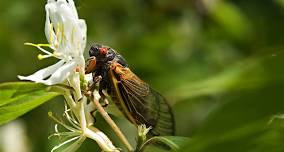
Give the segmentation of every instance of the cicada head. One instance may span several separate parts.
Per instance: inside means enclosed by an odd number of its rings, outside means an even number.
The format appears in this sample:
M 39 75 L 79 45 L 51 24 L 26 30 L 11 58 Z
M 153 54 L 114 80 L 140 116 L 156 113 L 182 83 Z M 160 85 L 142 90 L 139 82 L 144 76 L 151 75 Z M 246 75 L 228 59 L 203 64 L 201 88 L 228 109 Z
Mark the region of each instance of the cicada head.
M 115 51 L 111 48 L 107 46 L 102 45 L 97 43 L 96 43 L 92 45 L 89 51 L 90 58 L 91 57 L 96 57 L 97 61 L 98 62 L 103 61 L 101 62 L 105 62 L 113 60 L 115 56 Z
M 113 49 L 107 46 L 102 45 L 97 43 L 94 43 L 91 47 L 89 51 L 90 58 L 87 60 L 85 72 L 87 74 L 95 71 L 98 73 L 103 72 L 101 71 L 96 71 L 97 68 L 99 70 L 105 69 L 109 69 L 110 67 L 113 63 L 117 63 L 124 67 L 126 67 L 128 66 L 124 58 L 118 53 Z
M 97 43 L 94 43 L 91 47 L 89 51 L 89 55 L 90 55 L 89 59 L 87 59 L 85 71 L 86 74 L 90 73 L 94 71 L 95 71 L 96 67 L 101 67 L 108 66 L 108 62 L 113 60 L 116 56 L 116 52 L 111 48 L 107 46 L 102 45 Z

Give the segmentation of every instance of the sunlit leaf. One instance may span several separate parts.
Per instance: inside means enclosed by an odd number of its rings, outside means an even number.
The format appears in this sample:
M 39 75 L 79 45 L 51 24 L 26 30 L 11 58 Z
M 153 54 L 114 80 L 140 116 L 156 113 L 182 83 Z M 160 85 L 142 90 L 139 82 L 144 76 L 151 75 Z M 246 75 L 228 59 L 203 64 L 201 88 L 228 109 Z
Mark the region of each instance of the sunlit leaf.
M 22 115 L 36 107 L 60 94 L 55 92 L 49 91 L 50 87 L 40 84 L 33 83 L 27 82 L 9 82 L 11 83 L 6 83 L 0 84 L 0 124 L 2 124 L 12 120 Z

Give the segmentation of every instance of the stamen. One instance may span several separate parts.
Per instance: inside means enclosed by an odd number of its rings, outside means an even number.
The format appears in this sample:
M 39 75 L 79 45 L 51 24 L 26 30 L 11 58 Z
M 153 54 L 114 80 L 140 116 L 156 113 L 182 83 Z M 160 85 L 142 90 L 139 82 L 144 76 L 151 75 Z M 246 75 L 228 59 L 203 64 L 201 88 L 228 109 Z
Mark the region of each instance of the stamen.
M 58 124 L 54 124 L 56 125 L 54 127 L 56 128 L 54 128 L 56 133 L 59 133 L 58 128 Z
M 48 51 L 42 48 L 41 46 L 48 47 L 52 48 L 51 47 L 49 44 L 40 44 L 28 43 L 24 43 L 24 45 L 32 46 L 36 47 L 43 52 L 49 55 L 51 55 L 53 54 Z
M 68 138 L 77 136 L 81 135 L 81 132 L 57 132 L 59 133 L 54 133 L 49 136 L 48 137 L 49 140 L 54 137 L 58 136 L 59 137 L 65 137 L 63 136 L 68 137 L 70 137 Z
M 56 122 L 64 127 L 70 131 L 74 132 L 79 131 L 77 129 L 73 128 L 70 126 L 59 120 L 55 117 L 53 116 L 52 112 L 48 112 L 49 117 L 51 118 Z
M 46 55 L 38 54 L 38 59 L 40 60 L 44 60 L 42 59 L 48 58 L 53 56 L 53 54 Z
M 57 49 L 59 44 L 60 44 L 59 37 L 60 28 L 59 25 L 61 24 L 57 23 L 56 32 L 56 40 L 57 44 L 56 42 L 55 46 Z
M 65 41 L 64 42 L 65 38 L 64 29 L 64 25 L 62 23 L 61 25 L 61 42 L 59 43 L 64 43 Z
M 79 124 L 80 125 L 75 118 L 71 117 L 69 114 L 69 113 L 71 110 L 67 108 L 67 105 L 65 105 L 65 109 L 64 114 L 71 125 L 77 129 L 80 130 Z
M 78 137 L 74 137 L 68 140 L 67 140 L 64 142 L 54 147 L 51 151 L 52 152 L 53 152 L 63 146 L 71 142 L 80 138 L 80 136 L 76 136 Z
M 51 49 L 51 45 L 49 44 L 36 44 L 40 47 L 50 47 Z

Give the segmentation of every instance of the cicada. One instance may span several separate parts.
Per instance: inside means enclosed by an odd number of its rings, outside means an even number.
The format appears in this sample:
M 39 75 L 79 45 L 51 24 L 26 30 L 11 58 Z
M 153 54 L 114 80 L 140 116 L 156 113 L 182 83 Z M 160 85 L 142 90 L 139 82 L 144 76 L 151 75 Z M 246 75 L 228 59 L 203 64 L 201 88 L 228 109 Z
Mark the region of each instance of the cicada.
M 87 60 L 85 72 L 87 74 L 92 73 L 94 81 L 99 79 L 99 92 L 101 97 L 105 97 L 104 92 L 107 92 L 115 103 L 115 104 L 122 112 L 127 119 L 133 124 L 137 126 L 143 124 L 144 124 L 148 127 L 153 127 L 150 131 L 151 135 L 155 136 L 162 135 L 174 135 L 175 130 L 175 126 L 174 117 L 171 108 L 163 96 L 156 91 L 151 88 L 148 84 L 143 81 L 131 71 L 128 65 L 125 60 L 120 54 L 110 47 L 99 44 L 93 44 L 89 51 L 90 58 Z

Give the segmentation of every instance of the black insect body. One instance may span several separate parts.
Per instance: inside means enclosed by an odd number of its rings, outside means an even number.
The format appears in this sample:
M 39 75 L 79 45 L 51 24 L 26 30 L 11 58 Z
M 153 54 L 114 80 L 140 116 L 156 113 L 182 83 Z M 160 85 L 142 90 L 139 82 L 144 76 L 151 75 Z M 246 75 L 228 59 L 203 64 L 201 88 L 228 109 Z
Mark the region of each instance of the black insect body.
M 118 108 L 122 111 L 125 116 L 129 121 L 137 126 L 144 123 L 148 127 L 153 127 L 150 131 L 151 135 L 174 135 L 175 129 L 174 117 L 172 113 L 171 108 L 165 99 L 157 92 L 151 88 L 148 84 L 143 81 L 132 72 L 129 68 L 125 60 L 121 55 L 111 48 L 98 44 L 94 44 L 89 51 L 90 58 L 87 62 L 86 70 L 86 74 L 92 73 L 94 80 L 101 76 L 101 80 L 99 83 L 99 92 L 103 98 L 104 96 L 101 90 L 106 90 L 110 94 Z

